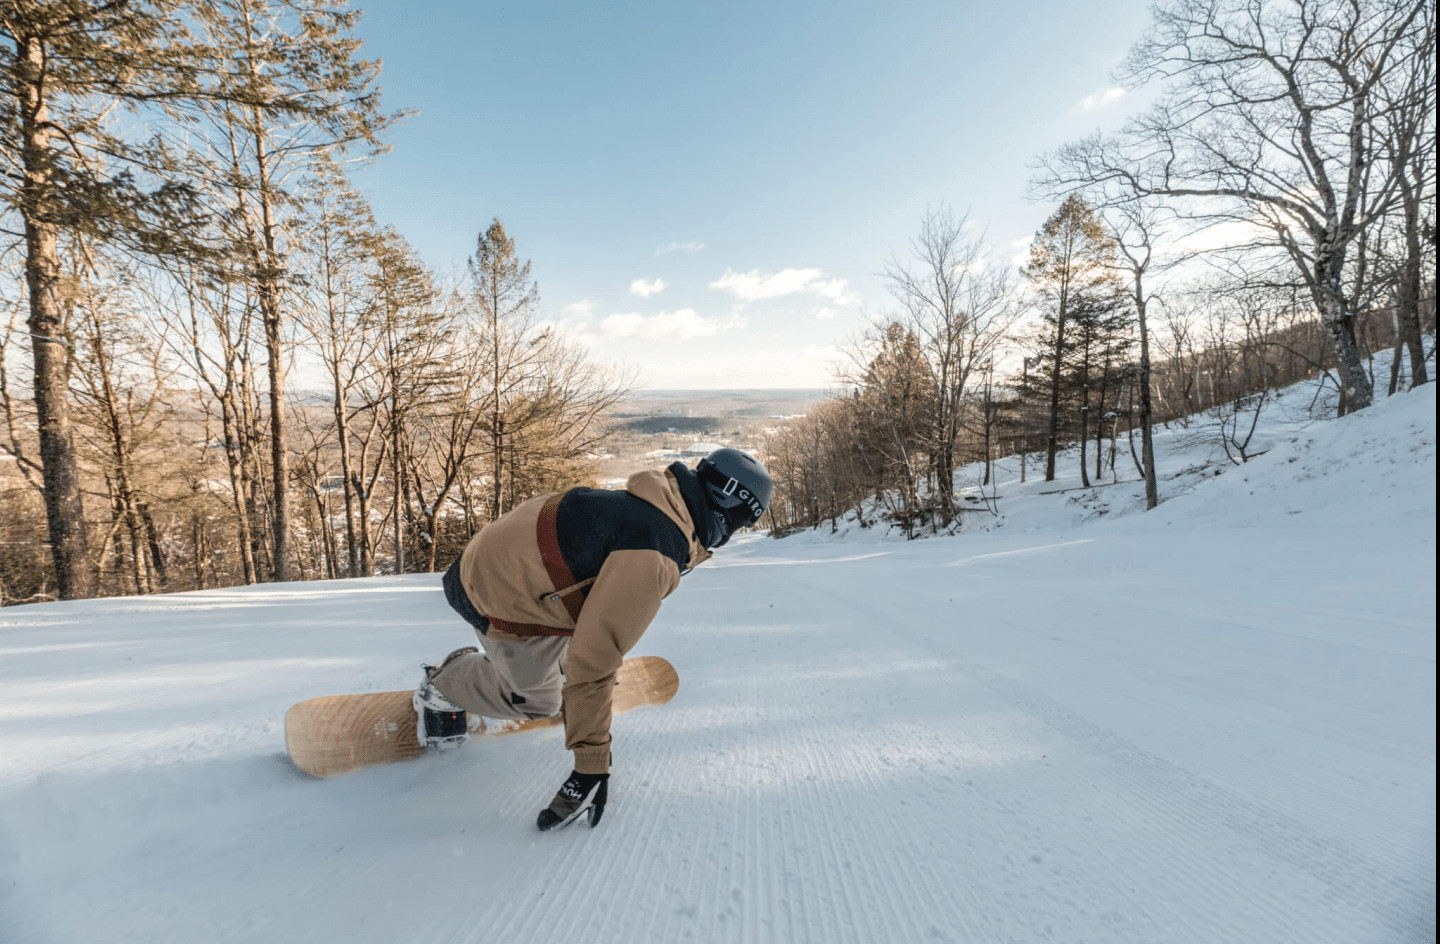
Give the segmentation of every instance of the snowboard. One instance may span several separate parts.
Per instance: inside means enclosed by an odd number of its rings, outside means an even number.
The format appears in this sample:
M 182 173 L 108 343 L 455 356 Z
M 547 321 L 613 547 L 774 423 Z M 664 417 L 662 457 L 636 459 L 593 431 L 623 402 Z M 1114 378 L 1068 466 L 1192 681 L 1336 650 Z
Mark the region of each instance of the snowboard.
M 372 766 L 416 759 L 426 751 L 417 738 L 417 714 L 412 703 L 413 690 L 326 696 L 306 700 L 293 705 L 285 715 L 285 736 L 288 755 L 301 770 L 317 777 L 329 778 Z M 667 660 L 650 655 L 626 659 L 617 674 L 611 712 L 618 714 L 640 707 L 664 704 L 672 699 L 678 689 L 678 673 Z M 472 716 L 471 740 L 515 734 L 560 725 L 560 715 L 547 718 L 516 721 L 504 720 L 485 725 L 482 719 Z

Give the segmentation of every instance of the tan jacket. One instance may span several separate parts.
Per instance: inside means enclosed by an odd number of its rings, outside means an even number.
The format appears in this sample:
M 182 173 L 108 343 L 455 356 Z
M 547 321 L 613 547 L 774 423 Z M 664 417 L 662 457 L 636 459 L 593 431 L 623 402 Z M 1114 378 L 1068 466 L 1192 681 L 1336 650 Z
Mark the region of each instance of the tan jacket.
M 636 644 L 656 614 L 662 601 L 678 586 L 681 571 L 675 560 L 658 550 L 643 548 L 612 551 L 606 556 L 585 597 L 578 619 L 573 619 L 563 603 L 554 599 L 555 588 L 542 558 L 537 537 L 537 519 L 549 496 L 544 494 L 517 506 L 477 534 L 462 553 L 459 572 L 465 592 L 479 613 L 508 624 L 551 628 L 550 635 L 574 634 L 564 666 L 563 710 L 568 748 L 574 752 L 576 770 L 585 773 L 608 773 L 610 761 L 611 696 L 615 677 L 626 653 Z M 664 513 L 689 543 L 688 570 L 712 556 L 700 542 L 674 474 L 667 470 L 638 472 L 627 481 L 626 491 Z M 491 625 L 486 638 L 522 641 L 527 637 L 510 633 Z M 568 537 L 562 528 L 559 537 L 563 547 Z

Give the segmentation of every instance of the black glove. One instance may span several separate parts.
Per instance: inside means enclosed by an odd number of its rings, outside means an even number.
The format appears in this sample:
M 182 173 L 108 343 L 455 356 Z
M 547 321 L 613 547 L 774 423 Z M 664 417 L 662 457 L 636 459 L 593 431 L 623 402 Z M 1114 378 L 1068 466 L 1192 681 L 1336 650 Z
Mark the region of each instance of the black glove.
M 548 807 L 540 812 L 537 821 L 538 828 L 543 831 L 572 823 L 582 814 L 588 814 L 589 823 L 592 828 L 597 825 L 602 817 L 607 798 L 609 774 L 585 774 L 573 771 Z

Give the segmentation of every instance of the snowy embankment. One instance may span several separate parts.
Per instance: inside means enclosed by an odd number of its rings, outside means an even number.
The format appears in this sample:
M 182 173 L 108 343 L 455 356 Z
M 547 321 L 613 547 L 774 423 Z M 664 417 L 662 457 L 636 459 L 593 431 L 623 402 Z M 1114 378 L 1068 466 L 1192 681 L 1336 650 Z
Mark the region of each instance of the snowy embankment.
M 430 576 L 31 606 L 0 612 L 0 937 L 6 944 L 131 941 L 562 942 L 1051 942 L 1302 944 L 1433 941 L 1435 875 L 1435 403 L 1434 384 L 1338 422 L 1268 422 L 1269 452 L 1242 467 L 1205 466 L 1210 446 L 1181 431 L 1161 437 L 1164 506 L 1141 515 L 1134 485 L 1068 493 L 1000 471 L 1001 519 L 971 513 L 963 536 L 904 544 L 869 532 L 744 540 L 686 578 L 636 651 L 670 657 L 683 679 L 674 703 L 617 718 L 612 802 L 601 827 L 539 835 L 532 821 L 569 769 L 557 731 L 506 739 L 329 782 L 305 779 L 284 760 L 283 710 L 304 696 L 411 686 L 417 665 L 468 641 Z

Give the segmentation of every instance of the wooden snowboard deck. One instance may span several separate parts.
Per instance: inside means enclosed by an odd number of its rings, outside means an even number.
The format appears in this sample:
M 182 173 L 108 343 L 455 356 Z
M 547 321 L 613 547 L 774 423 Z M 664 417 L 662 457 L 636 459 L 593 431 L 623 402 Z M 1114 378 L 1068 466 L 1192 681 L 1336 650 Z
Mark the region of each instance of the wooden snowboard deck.
M 415 759 L 425 752 L 416 735 L 417 716 L 412 703 L 413 690 L 326 696 L 299 702 L 287 711 L 285 719 L 286 748 L 293 762 L 303 771 L 326 779 L 370 766 Z M 664 704 L 678 691 L 679 677 L 671 663 L 660 657 L 644 656 L 626 659 L 617 675 L 611 710 L 617 714 L 645 706 Z M 472 729 L 471 739 L 510 735 L 561 724 L 559 715 L 550 718 L 500 721 L 487 728 Z

